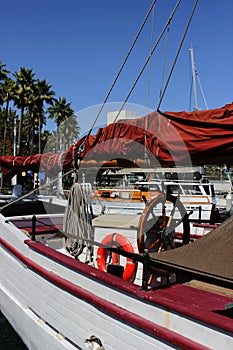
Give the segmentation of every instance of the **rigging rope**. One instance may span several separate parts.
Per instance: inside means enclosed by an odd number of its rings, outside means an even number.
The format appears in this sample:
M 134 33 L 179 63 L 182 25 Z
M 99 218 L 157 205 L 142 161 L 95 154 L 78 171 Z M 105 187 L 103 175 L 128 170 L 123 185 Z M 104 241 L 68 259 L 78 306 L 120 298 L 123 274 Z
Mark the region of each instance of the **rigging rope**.
M 150 57 L 148 71 L 148 79 L 147 94 L 146 109 L 148 114 L 149 97 L 150 93 L 150 81 L 151 73 L 152 59 L 151 61 L 152 56 L 151 51 L 152 53 L 152 46 L 154 29 L 154 10 L 153 8 L 152 17 L 152 26 L 151 30 L 150 47 Z
M 208 109 L 208 107 L 204 92 L 203 87 L 202 87 L 200 79 L 197 73 L 196 74 L 198 81 L 198 83 L 200 88 L 203 99 L 206 109 Z M 191 111 L 192 97 L 192 91 L 193 81 L 193 77 L 191 80 L 190 94 L 189 101 L 189 111 Z
M 142 30 L 157 0 L 153 0 L 152 4 L 149 9 L 134 39 L 132 44 L 125 57 L 122 64 L 119 69 L 113 82 L 108 92 L 94 121 L 92 124 L 92 125 L 83 142 L 83 144 L 84 146 L 87 139 L 91 133 L 108 99 L 120 75 L 131 53 Z
M 82 145 L 80 147 L 84 147 L 85 143 L 102 111 L 115 84 L 124 66 L 127 61 L 130 54 L 151 12 L 152 11 L 157 0 L 154 0 L 135 38 L 121 66 L 113 83 L 112 84 L 108 93 L 97 116 L 94 121 L 91 128 L 85 138 Z M 172 19 L 181 1 L 182 0 L 178 0 L 162 31 L 154 46 L 151 51 L 149 56 L 144 64 L 128 94 L 115 119 L 116 120 L 124 107 L 126 103 L 137 83 L 143 72 L 146 67 L 166 30 L 169 26 Z M 198 0 L 196 0 L 193 10 L 188 22 L 185 33 L 183 36 L 176 58 L 162 94 L 158 105 L 157 110 L 159 109 L 161 103 L 164 96 L 165 92 L 176 62 L 184 40 L 192 18 L 198 2 Z M 44 186 L 39 187 L 7 204 L 0 208 L 0 211 L 9 206 L 21 200 L 38 191 L 47 187 L 46 183 Z M 53 183 L 59 179 L 77 170 L 74 166 L 74 168 L 50 182 Z M 73 157 L 74 160 L 74 154 Z
M 96 123 L 100 116 L 101 112 L 102 112 L 107 101 L 124 67 L 130 55 L 143 28 L 157 0 L 153 0 L 152 4 L 147 13 L 136 35 L 130 48 L 127 53 L 119 70 L 118 71 L 116 76 L 106 96 L 96 117 L 82 143 L 79 148 L 79 154 L 84 150 L 85 146 L 85 144 L 93 129 Z M 75 159 L 73 164 L 76 164 L 77 168 L 79 167 L 78 160 L 79 159 Z
M 154 9 L 153 7 L 152 18 L 151 32 L 150 45 L 150 63 L 148 69 L 148 82 L 147 91 L 146 110 L 146 114 L 148 114 L 148 110 L 150 93 L 150 85 L 151 79 L 150 81 L 151 75 L 152 57 L 151 51 L 152 51 L 153 36 L 154 30 Z M 145 132 L 144 139 L 144 159 L 147 163 L 148 161 L 147 146 L 147 136 Z M 147 130 L 147 119 L 145 119 L 145 130 Z
M 202 85 L 199 77 L 198 73 L 196 73 L 198 82 L 201 92 L 203 99 L 206 109 L 208 109 L 208 107 L 206 99 Z
M 192 92 L 193 80 L 193 76 L 191 79 L 190 93 L 189 100 L 189 111 L 191 111 L 192 97 Z
M 158 112 L 163 99 L 165 93 L 169 82 L 174 69 L 176 63 L 185 38 L 189 27 L 193 16 L 197 5 L 199 0 L 196 0 L 194 5 L 190 16 L 187 24 L 186 27 L 185 31 L 181 40 L 177 53 L 174 61 L 169 75 L 163 91 L 160 97 L 160 98 L 158 105 L 157 110 Z
M 166 42 L 165 51 L 164 58 L 164 62 L 162 72 L 161 84 L 160 89 L 160 98 L 162 94 L 162 88 L 164 80 L 164 76 L 166 63 L 167 53 L 168 49 L 169 35 L 170 28 L 168 25 L 167 31 Z
M 142 68 L 133 84 L 121 107 L 116 116 L 114 122 L 116 121 L 124 107 L 130 96 L 140 78 L 145 69 L 147 65 L 150 60 L 151 54 L 152 56 L 154 52 L 163 36 L 173 17 L 181 1 L 182 0 L 178 0 L 174 8 L 165 25 L 156 42 L 152 49 L 150 54 L 146 61 L 145 62 Z

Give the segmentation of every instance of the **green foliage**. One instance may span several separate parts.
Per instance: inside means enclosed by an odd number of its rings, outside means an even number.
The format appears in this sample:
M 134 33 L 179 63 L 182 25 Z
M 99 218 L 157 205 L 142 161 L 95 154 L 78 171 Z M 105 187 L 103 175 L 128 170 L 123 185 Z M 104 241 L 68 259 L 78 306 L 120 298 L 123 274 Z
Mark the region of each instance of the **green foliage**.
M 71 142 L 76 141 L 79 135 L 79 126 L 70 103 L 63 97 L 56 98 L 56 95 L 51 86 L 45 79 L 42 80 L 36 79 L 34 70 L 23 67 L 17 72 L 12 73 L 6 69 L 6 65 L 0 61 L 0 155 L 29 155 L 42 153 L 47 143 L 53 145 L 53 150 L 57 151 L 69 146 Z M 47 118 L 53 119 L 57 125 L 57 130 L 52 133 L 45 129 L 47 122 Z M 59 142 L 56 140 L 59 134 Z

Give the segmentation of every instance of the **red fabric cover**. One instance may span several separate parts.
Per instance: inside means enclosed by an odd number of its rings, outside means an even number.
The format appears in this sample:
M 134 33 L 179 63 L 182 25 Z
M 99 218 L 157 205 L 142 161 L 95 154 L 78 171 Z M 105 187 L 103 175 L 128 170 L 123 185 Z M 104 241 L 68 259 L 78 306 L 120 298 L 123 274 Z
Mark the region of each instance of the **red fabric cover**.
M 95 162 L 108 161 L 112 159 L 126 159 L 133 162 L 140 159 L 145 159 L 145 149 L 149 161 L 146 163 L 151 166 L 194 165 L 217 164 L 226 164 L 231 165 L 233 162 L 233 102 L 221 108 L 209 110 L 190 112 L 153 112 L 146 116 L 130 120 L 122 120 L 99 129 L 96 135 L 90 135 L 79 140 L 75 145 L 71 145 L 67 151 L 57 154 L 50 153 L 39 155 L 16 157 L 0 157 L 0 163 L 3 174 L 9 174 L 13 175 L 18 171 L 30 169 L 36 171 L 71 169 L 74 164 L 74 158 L 85 140 L 85 147 L 81 154 L 82 161 L 88 163 Z
M 30 156 L 0 156 L 0 163 L 1 169 L 4 175 L 9 175 L 13 176 L 19 172 L 21 170 L 31 170 L 38 171 L 38 164 L 40 164 L 41 157 L 40 153 L 36 155 Z
M 158 161 L 163 165 L 185 165 L 190 162 L 194 165 L 215 164 L 232 164 L 233 158 L 233 103 L 221 108 L 203 111 L 187 112 L 167 112 L 163 113 L 153 112 L 147 116 L 131 120 L 123 120 L 100 129 L 95 136 L 91 136 L 87 139 L 85 150 L 82 155 L 83 160 L 88 160 L 92 159 L 99 160 L 119 158 L 138 159 L 144 157 L 144 145 L 146 144 L 147 152 L 152 165 Z M 75 150 L 82 144 L 83 140 L 76 142 Z

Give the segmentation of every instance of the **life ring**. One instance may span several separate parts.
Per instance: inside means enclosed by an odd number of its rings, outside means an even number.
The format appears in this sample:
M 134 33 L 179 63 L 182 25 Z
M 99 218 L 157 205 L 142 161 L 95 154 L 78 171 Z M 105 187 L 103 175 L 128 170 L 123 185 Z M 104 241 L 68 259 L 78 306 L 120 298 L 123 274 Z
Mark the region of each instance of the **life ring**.
M 107 266 L 106 262 L 107 258 L 109 255 L 108 249 L 107 247 L 113 247 L 120 248 L 127 252 L 134 253 L 134 250 L 130 242 L 126 237 L 122 235 L 117 233 L 113 233 L 106 236 L 101 242 L 102 245 L 107 246 L 105 247 L 99 247 L 97 251 L 97 258 L 96 260 L 98 268 L 103 271 L 107 272 Z M 132 259 L 127 257 L 126 260 L 126 264 L 124 268 L 123 276 L 123 280 L 129 281 L 131 282 L 134 280 L 136 272 L 137 262 L 133 261 Z M 112 253 L 112 264 L 116 264 L 119 263 L 119 255 L 115 253 Z

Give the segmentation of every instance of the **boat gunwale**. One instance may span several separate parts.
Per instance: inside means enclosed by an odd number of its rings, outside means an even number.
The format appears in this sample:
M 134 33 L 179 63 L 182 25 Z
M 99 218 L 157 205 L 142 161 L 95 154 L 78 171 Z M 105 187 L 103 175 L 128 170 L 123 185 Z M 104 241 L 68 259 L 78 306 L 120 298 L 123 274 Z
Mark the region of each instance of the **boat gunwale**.
M 160 295 L 156 295 L 156 291 L 152 290 L 144 291 L 140 289 L 140 286 L 130 283 L 112 275 L 110 279 L 108 274 L 94 267 L 85 264 L 47 246 L 40 242 L 34 242 L 27 239 L 23 242 L 32 249 L 49 258 L 55 260 L 59 263 L 87 276 L 101 282 L 125 293 L 129 294 L 138 299 L 152 304 L 156 304 L 168 310 L 181 314 L 185 316 L 202 322 L 225 331 L 233 333 L 233 328 L 232 319 L 223 316 L 208 310 L 204 310 L 192 305 L 185 306 L 185 305 L 177 301 L 175 302 L 167 298 Z M 187 291 L 193 287 L 182 285 Z M 4 240 L 0 238 L 0 242 L 4 245 Z M 233 300 L 226 296 L 225 300 Z M 212 296 L 213 293 L 209 292 L 205 292 Z M 29 258 L 25 257 L 23 258 L 27 259 Z M 174 291 L 175 295 L 176 291 Z
M 118 319 L 122 322 L 126 322 L 140 331 L 143 331 L 157 339 L 159 338 L 166 342 L 185 350 L 207 350 L 207 347 L 171 330 L 166 328 L 146 319 L 139 315 L 133 313 L 133 312 L 123 309 L 119 306 L 99 297 L 79 286 L 52 272 L 41 266 L 23 254 L 6 241 L 0 237 L 0 245 L 2 245 L 30 269 L 32 270 L 64 290 L 100 309 L 102 312 L 107 313 Z M 45 246 L 39 242 L 32 242 L 27 239 L 23 242 L 33 249 L 38 250 L 34 247 L 38 244 L 52 250 L 51 248 Z M 75 261 L 81 265 L 87 266 L 79 261 Z M 118 280 L 116 276 L 111 275 L 114 279 Z M 97 270 L 100 274 L 104 274 L 104 272 Z M 91 274 L 89 273 L 90 277 L 96 277 Z M 46 257 L 50 255 L 45 253 Z M 66 258 L 73 260 L 72 258 L 68 257 Z M 57 253 L 63 255 L 62 253 L 56 252 Z M 90 266 L 89 268 L 95 269 Z M 33 245 L 28 244 L 33 243 Z

